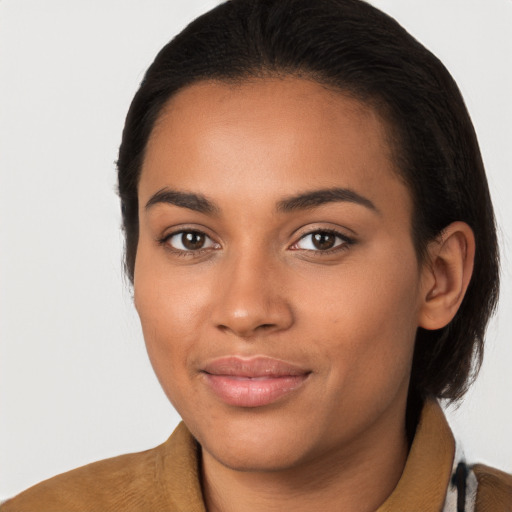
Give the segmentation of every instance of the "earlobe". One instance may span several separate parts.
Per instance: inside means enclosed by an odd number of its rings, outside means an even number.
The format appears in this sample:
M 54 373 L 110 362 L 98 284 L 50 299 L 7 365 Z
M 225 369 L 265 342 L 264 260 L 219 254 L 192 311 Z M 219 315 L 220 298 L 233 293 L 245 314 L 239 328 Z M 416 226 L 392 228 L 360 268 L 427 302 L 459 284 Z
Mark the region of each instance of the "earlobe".
M 475 249 L 475 241 L 473 232 L 469 225 L 463 222 L 454 222 L 444 229 L 438 238 L 430 243 L 428 247 L 428 259 L 424 264 L 421 289 L 422 299 L 419 317 L 419 326 L 429 330 L 433 330 L 443 328 L 452 320 L 460 306 L 470 281 L 473 269 Z

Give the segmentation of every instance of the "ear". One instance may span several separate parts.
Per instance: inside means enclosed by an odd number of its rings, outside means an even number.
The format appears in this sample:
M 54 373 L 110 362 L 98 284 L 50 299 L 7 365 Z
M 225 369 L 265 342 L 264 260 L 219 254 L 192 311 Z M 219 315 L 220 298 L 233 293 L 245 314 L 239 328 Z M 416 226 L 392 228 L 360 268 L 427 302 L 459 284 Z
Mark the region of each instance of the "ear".
M 458 310 L 469 284 L 473 269 L 475 249 L 475 241 L 472 229 L 465 222 L 454 222 L 444 229 L 438 238 L 430 243 L 427 249 L 427 260 L 423 265 L 421 286 L 422 300 L 419 315 L 419 326 L 429 330 L 439 329 L 446 326 L 453 318 Z

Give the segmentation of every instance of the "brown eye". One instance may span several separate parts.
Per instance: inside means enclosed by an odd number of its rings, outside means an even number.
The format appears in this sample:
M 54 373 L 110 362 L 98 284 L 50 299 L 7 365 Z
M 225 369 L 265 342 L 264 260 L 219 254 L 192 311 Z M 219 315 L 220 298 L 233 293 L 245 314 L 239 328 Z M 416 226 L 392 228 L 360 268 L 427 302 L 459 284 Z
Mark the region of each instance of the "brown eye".
M 302 237 L 290 248 L 294 250 L 304 250 L 320 252 L 324 251 L 328 251 L 337 247 L 342 248 L 350 245 L 355 242 L 351 239 L 339 233 L 331 231 L 319 231 L 310 232 Z
M 203 233 L 195 232 L 184 232 L 181 236 L 181 241 L 184 247 L 189 250 L 197 250 L 203 247 L 205 240 L 205 236 Z
M 322 250 L 326 250 L 331 248 L 335 246 L 336 241 L 336 237 L 334 234 L 326 232 L 320 232 L 312 234 L 312 243 L 317 249 Z
M 170 246 L 177 251 L 189 252 L 209 248 L 215 248 L 219 244 L 214 244 L 213 240 L 204 233 L 199 231 L 183 231 L 177 232 L 169 236 L 165 241 Z

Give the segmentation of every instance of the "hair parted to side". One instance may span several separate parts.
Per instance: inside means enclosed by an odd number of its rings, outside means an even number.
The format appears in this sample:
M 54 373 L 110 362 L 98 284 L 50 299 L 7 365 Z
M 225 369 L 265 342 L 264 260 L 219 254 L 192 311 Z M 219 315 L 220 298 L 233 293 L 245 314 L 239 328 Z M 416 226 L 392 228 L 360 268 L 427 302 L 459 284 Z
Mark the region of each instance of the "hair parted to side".
M 218 6 L 195 20 L 161 50 L 147 72 L 132 102 L 126 119 L 118 161 L 119 190 L 126 241 L 126 272 L 133 283 L 138 237 L 138 205 L 137 188 L 146 146 L 153 127 L 164 105 L 178 90 L 200 80 L 242 81 L 260 77 L 301 76 L 349 94 L 374 107 L 389 124 L 398 173 L 409 187 L 414 205 L 412 234 L 419 260 L 423 259 L 427 244 L 453 221 L 464 221 L 473 229 L 476 241 L 476 252 L 473 276 L 459 311 L 448 326 L 437 331 L 418 330 L 411 379 L 411 391 L 419 398 L 431 396 L 456 400 L 462 396 L 480 367 L 486 326 L 496 305 L 499 287 L 499 258 L 494 216 L 484 169 L 474 129 L 458 87 L 441 62 L 410 35 L 392 18 L 361 0 L 232 0 Z

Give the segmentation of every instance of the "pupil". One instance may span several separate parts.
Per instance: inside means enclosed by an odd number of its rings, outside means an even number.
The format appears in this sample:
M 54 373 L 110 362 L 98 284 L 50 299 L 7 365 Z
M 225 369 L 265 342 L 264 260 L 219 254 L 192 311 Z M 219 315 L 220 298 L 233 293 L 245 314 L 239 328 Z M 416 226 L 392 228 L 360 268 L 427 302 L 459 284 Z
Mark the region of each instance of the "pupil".
M 315 233 L 313 236 L 313 245 L 318 249 L 326 250 L 332 248 L 335 243 L 335 236 L 330 233 L 321 232 L 323 233 Z
M 190 250 L 195 250 L 199 249 L 203 246 L 204 242 L 205 235 L 200 233 L 194 232 L 187 232 L 182 235 L 182 242 L 183 246 Z

